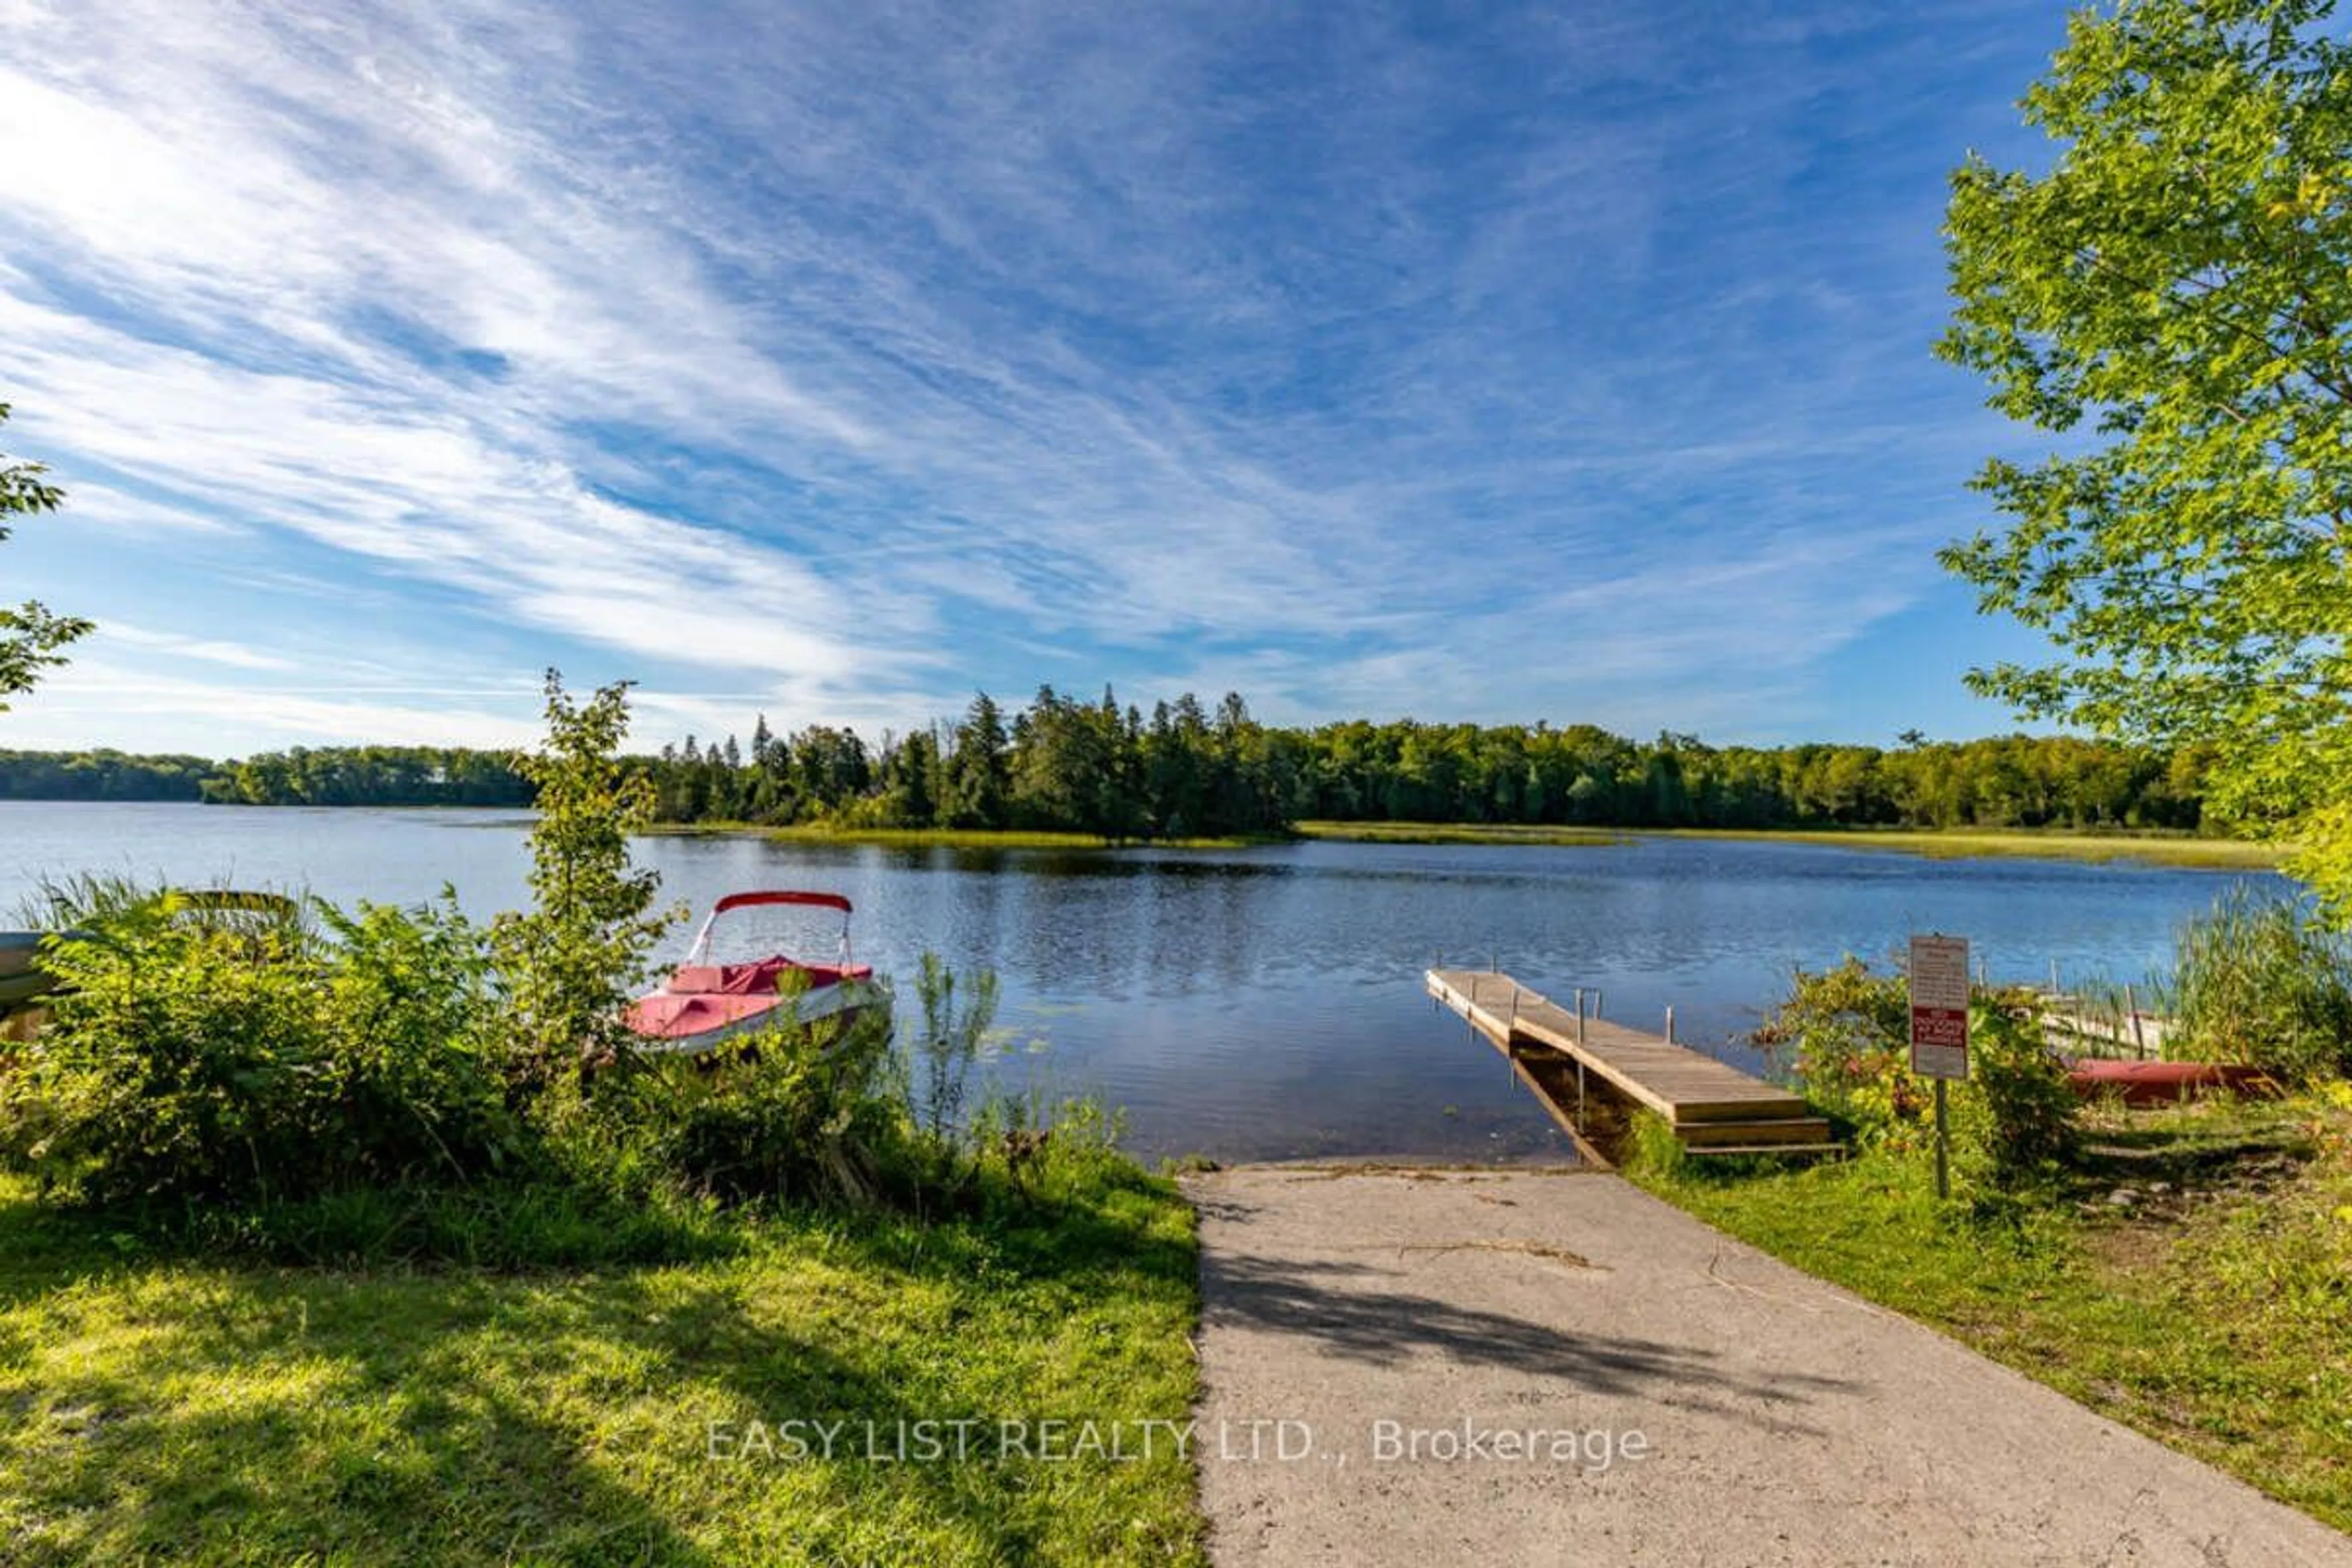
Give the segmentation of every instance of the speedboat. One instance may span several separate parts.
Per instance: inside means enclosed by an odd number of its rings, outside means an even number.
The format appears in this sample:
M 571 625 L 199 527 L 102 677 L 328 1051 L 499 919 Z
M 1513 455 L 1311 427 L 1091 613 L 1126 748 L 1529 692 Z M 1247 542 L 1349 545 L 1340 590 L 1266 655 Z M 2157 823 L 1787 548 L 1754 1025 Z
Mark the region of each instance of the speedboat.
M 657 990 L 632 1003 L 625 1016 L 626 1026 L 640 1037 L 641 1050 L 696 1055 L 769 1030 L 788 1026 L 820 1027 L 836 1035 L 870 1008 L 888 1011 L 890 994 L 868 965 L 851 963 L 848 928 L 853 907 L 847 898 L 829 892 L 773 890 L 735 893 L 718 900 L 684 959 Z M 712 932 L 723 916 L 743 910 L 778 907 L 838 911 L 840 918 L 837 952 L 832 962 L 817 962 L 777 951 L 723 962 L 714 954 Z

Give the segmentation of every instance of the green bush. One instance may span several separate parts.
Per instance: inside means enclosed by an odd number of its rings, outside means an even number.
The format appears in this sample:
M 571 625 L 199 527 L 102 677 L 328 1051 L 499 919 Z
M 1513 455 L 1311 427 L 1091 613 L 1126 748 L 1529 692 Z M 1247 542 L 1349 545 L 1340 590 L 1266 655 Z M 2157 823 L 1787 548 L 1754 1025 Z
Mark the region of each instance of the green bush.
M 917 979 L 918 1016 L 910 1022 L 911 1039 L 905 1040 L 900 1066 L 910 1114 L 925 1132 L 936 1140 L 952 1140 L 961 1129 L 971 1072 L 981 1053 L 997 1010 L 998 990 L 995 973 L 985 969 L 966 978 L 966 1003 L 959 1009 L 955 1001 L 958 975 L 936 954 L 928 951 L 921 954 Z
M 520 1071 L 535 1087 L 575 1085 L 583 1067 L 607 1063 L 631 1047 L 622 1012 L 643 980 L 651 948 L 684 910 L 655 910 L 658 876 L 632 864 L 627 838 L 651 823 L 654 802 L 650 780 L 623 764 L 617 752 L 628 727 L 625 681 L 600 689 L 583 704 L 568 698 L 557 672 L 549 670 L 544 684 L 547 739 L 541 752 L 517 754 L 512 766 L 534 786 L 537 813 L 530 835 L 532 910 L 499 915 L 491 936 Z
M 2074 1154 L 2081 1099 L 2069 1082 L 2064 1063 L 2047 1047 L 2030 995 L 1996 994 L 1971 1005 L 1969 1079 L 1957 1099 L 1969 1109 L 1961 1140 L 1983 1174 L 1995 1187 L 2014 1188 L 2055 1174 Z
M 626 835 L 647 804 L 614 757 L 627 719 L 622 686 L 574 706 L 550 673 L 546 751 L 518 764 L 539 785 L 531 910 L 477 928 L 454 905 L 341 911 L 318 901 L 156 893 L 105 878 L 45 889 L 43 917 L 83 934 L 51 943 L 47 962 L 64 984 L 50 1023 L 0 1070 L 0 1160 L 40 1173 L 46 1190 L 131 1208 L 196 1242 L 249 1241 L 306 1258 L 372 1255 L 516 1260 L 629 1255 L 708 1237 L 720 1206 L 753 1201 L 971 1206 L 1114 1160 L 1115 1119 L 1066 1107 L 1048 1127 L 964 1115 L 968 1079 L 994 1013 L 995 980 L 923 958 L 918 1014 L 901 1042 L 880 1009 L 845 1030 L 782 1026 L 725 1050 L 692 1059 L 641 1050 L 621 1014 L 666 916 L 654 910 L 655 879 L 629 864 Z
M 593 1096 L 607 1112 L 599 1122 L 644 1154 L 648 1169 L 694 1193 L 730 1202 L 755 1198 L 867 1205 L 904 1195 L 914 1179 L 909 1123 L 892 1085 L 888 1020 L 869 1012 L 836 1037 L 830 1027 L 779 1025 L 709 1060 L 644 1057 L 595 1079 Z
M 1796 973 L 1790 994 L 1752 1037 L 1788 1062 L 1811 1103 L 1860 1147 L 1905 1156 L 1932 1147 L 1934 1083 L 1909 1068 L 1909 996 L 1907 978 L 1899 973 L 1877 973 L 1851 955 L 1830 971 Z M 2061 1061 L 2042 1042 L 2029 993 L 1979 991 L 1970 1009 L 1970 1079 L 1948 1089 L 1948 1126 L 1962 1178 L 2004 1189 L 2024 1185 L 2053 1173 L 2073 1155 L 2079 1103 Z
M 1750 1037 L 1791 1070 L 1817 1110 L 1832 1119 L 1842 1134 L 1867 1145 L 1905 1142 L 1931 1102 L 1927 1084 L 1908 1072 L 1908 986 L 1901 973 L 1874 973 L 1863 961 L 1849 954 L 1829 971 L 1794 973 L 1789 995 Z
M 2290 1085 L 2352 1072 L 2352 946 L 2320 927 L 2297 903 L 2239 884 L 2221 897 L 2210 911 L 2185 923 L 2178 934 L 2170 1002 L 2179 1026 L 2179 1045 L 2168 1040 L 2168 1051 L 2198 1058 L 2252 1064 Z
M 180 918 L 180 900 L 168 893 L 124 908 L 99 921 L 86 940 L 53 942 L 44 961 L 65 984 L 49 1025 L 5 1086 L 5 1152 L 49 1181 L 100 1200 L 254 1200 L 307 1195 L 354 1182 L 466 1175 L 498 1163 L 515 1144 L 496 1062 L 484 1043 L 486 975 L 479 933 L 451 908 L 406 911 L 363 906 L 354 918 L 320 908 L 341 941 L 320 948 L 277 925 L 239 929 Z

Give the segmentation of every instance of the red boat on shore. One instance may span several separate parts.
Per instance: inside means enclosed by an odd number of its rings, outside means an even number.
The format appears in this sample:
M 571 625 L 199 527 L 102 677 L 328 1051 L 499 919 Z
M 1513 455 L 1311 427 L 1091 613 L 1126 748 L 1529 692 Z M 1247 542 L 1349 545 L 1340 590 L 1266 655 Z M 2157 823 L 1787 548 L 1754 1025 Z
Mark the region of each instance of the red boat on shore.
M 2068 1079 L 2078 1093 L 2087 1099 L 2117 1092 L 2126 1106 L 2168 1105 L 2211 1093 L 2246 1097 L 2269 1091 L 2273 1081 L 2263 1070 L 2247 1065 L 2187 1061 L 2156 1061 L 2081 1058 L 2069 1066 Z
M 657 990 L 632 1004 L 625 1019 L 641 1039 L 641 1049 L 695 1055 L 778 1026 L 824 1025 L 842 1030 L 866 1009 L 888 1009 L 890 994 L 868 965 L 851 963 L 849 938 L 850 900 L 829 892 L 774 890 L 737 893 L 720 899 L 707 917 L 686 957 Z M 783 907 L 839 911 L 838 953 L 831 963 L 815 962 L 778 952 L 725 963 L 713 958 L 712 934 L 721 917 L 740 910 Z

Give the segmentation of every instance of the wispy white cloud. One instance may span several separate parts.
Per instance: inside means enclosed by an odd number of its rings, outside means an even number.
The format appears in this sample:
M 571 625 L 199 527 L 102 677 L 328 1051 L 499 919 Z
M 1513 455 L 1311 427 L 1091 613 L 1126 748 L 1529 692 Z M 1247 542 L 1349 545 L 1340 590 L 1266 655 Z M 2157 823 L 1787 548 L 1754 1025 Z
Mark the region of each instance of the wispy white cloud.
M 0 390 L 21 405 L 8 438 L 52 458 L 104 535 L 140 531 L 188 617 L 140 603 L 151 654 L 318 666 L 320 629 L 347 595 L 344 655 L 463 685 L 552 663 L 645 675 L 647 725 L 741 726 L 750 712 L 907 726 L 971 689 L 1238 672 L 1276 717 L 1391 710 L 1692 722 L 1822 690 L 1842 654 L 1932 591 L 1926 546 L 1952 531 L 1974 432 L 1922 354 L 1936 295 L 1934 173 L 1958 149 L 1873 144 L 1867 115 L 1916 133 L 1938 94 L 2006 101 L 2014 81 L 1937 73 L 2015 17 L 1906 31 L 1851 7 L 1694 26 L 1698 13 L 1489 14 L 1436 32 L 1370 14 L 714 5 L 645 11 L 479 0 L 422 11 L 94 0 L 0 8 Z M 443 712 L 221 687 L 215 712 L 271 734 Z M 220 638 L 203 615 L 231 580 L 289 614 Z M 450 724 L 487 734 L 512 720 L 450 700 Z M 51 695 L 96 715 L 89 671 Z
M 233 641 L 196 638 L 173 633 L 157 632 L 113 619 L 104 625 L 97 640 L 100 645 L 117 642 L 181 658 L 255 670 L 280 670 L 294 668 L 291 660 Z

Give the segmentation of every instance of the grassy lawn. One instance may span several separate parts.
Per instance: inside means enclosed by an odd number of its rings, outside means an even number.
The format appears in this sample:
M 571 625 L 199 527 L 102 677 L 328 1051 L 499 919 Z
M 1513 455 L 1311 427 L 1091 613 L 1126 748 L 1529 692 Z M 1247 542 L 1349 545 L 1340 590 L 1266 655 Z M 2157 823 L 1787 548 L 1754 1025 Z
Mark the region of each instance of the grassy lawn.
M 2060 858 L 2095 862 L 2131 860 L 2197 868 L 2263 870 L 2276 868 L 2284 853 L 2278 846 L 2235 840 L 2134 833 L 2094 834 L 2036 830 L 1904 830 L 1870 828 L 1844 830 L 1669 830 L 1658 836 L 1806 843 L 1847 848 L 1893 851 L 1938 858 L 1992 857 Z
M 1877 1156 L 1786 1172 L 1685 1168 L 1635 1178 L 1692 1213 L 1793 1265 L 1940 1329 L 2110 1417 L 2214 1465 L 2341 1530 L 2352 1531 L 2352 1108 L 2306 1100 L 2286 1107 L 2108 1115 L 2095 1130 L 2082 1175 L 2061 1202 L 2012 1217 L 1969 1220 L 1934 1200 L 1929 1167 Z M 2128 1207 L 2109 1201 L 2119 1189 L 2137 1195 Z
M 0 1560 L 28 1564 L 167 1560 L 220 1563 L 1150 1563 L 1202 1562 L 1192 1470 L 1163 1436 L 1150 1459 L 1045 1458 L 1041 1420 L 1122 1424 L 1128 1452 L 1140 1450 L 1138 1422 L 1186 1420 L 1196 1378 L 1189 1343 L 1197 1311 L 1192 1216 L 1167 1184 L 1123 1168 L 1085 1191 L 997 1223 L 793 1216 L 740 1222 L 721 1258 L 656 1268 L 526 1272 L 424 1268 L 296 1268 L 157 1254 L 94 1223 L 37 1207 L 21 1184 L 0 1186 Z M 877 1462 L 898 1444 L 899 1422 L 971 1422 L 967 1461 Z M 782 1422 L 844 1420 L 834 1458 L 792 1458 Z M 1006 1456 L 1003 1421 L 1024 1421 L 1033 1457 Z

